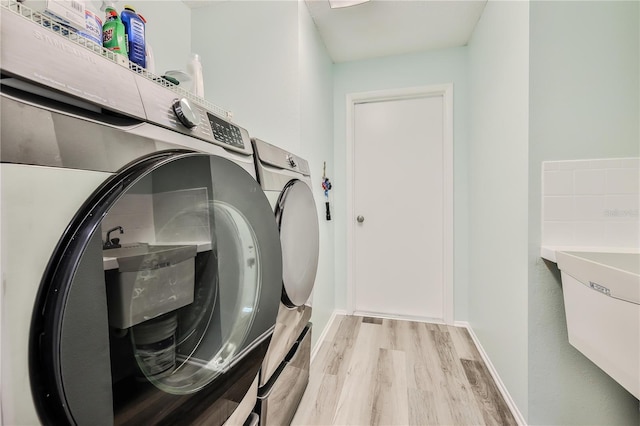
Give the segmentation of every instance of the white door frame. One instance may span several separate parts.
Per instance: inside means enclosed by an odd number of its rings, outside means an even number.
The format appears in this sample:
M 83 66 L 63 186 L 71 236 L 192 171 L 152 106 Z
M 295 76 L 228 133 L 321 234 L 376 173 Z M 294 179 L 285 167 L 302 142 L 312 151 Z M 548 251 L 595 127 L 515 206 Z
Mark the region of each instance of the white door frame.
M 444 323 L 453 325 L 454 319 L 453 253 L 453 143 L 453 83 L 446 84 L 346 94 L 346 101 L 346 152 L 347 178 L 346 182 L 347 208 L 347 312 L 353 315 L 355 303 L 355 214 L 354 196 L 355 176 L 354 110 L 356 104 L 382 101 L 410 99 L 441 96 L 443 100 L 443 200 L 443 293 Z

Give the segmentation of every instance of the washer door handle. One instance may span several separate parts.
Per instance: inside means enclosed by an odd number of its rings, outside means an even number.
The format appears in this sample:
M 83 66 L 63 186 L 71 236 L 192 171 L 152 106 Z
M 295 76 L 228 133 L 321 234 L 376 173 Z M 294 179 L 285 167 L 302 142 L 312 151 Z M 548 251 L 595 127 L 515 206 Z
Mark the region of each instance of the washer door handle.
M 365 219 L 364 220 L 364 216 L 360 215 L 358 215 L 356 219 L 358 223 L 363 223 Z

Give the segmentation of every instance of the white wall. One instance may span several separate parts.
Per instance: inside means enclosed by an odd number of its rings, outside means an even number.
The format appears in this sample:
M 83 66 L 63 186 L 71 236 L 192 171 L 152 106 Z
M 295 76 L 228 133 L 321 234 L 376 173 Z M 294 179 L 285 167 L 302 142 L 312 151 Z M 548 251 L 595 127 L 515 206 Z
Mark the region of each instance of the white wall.
M 555 264 L 542 261 L 539 256 L 541 228 L 541 162 L 548 160 L 565 160 L 638 156 L 640 149 L 640 35 L 639 31 L 640 9 L 638 2 L 613 2 L 531 2 L 530 61 L 529 227 L 529 294 L 528 299 L 529 321 L 529 424 L 640 424 L 637 400 L 568 343 L 560 273 Z
M 346 168 L 352 166 L 346 163 L 346 94 L 353 93 L 450 83 L 454 83 L 454 267 L 454 315 L 456 320 L 467 320 L 467 281 L 468 213 L 467 199 L 468 105 L 467 62 L 466 47 L 352 62 L 341 63 L 334 65 L 334 125 L 335 185 L 335 233 L 336 237 L 335 256 L 336 306 L 340 309 L 347 309 L 346 235 L 347 221 L 352 219 L 346 210 Z M 395 144 L 390 144 L 389 149 L 402 149 L 400 142 L 395 140 Z
M 527 235 L 528 217 L 527 193 L 528 187 L 528 78 L 529 2 L 511 2 L 489 1 L 469 43 L 470 108 L 469 169 L 469 322 L 522 414 L 527 415 Z

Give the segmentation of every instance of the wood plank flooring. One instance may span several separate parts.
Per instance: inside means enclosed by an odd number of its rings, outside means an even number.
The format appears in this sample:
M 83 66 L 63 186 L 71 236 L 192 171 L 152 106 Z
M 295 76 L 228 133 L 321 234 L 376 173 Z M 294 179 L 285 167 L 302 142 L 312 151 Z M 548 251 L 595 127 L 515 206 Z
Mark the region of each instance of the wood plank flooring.
M 293 421 L 292 425 L 517 425 L 466 329 L 435 324 L 353 316 L 340 316 L 334 321 L 311 366 L 309 383 Z

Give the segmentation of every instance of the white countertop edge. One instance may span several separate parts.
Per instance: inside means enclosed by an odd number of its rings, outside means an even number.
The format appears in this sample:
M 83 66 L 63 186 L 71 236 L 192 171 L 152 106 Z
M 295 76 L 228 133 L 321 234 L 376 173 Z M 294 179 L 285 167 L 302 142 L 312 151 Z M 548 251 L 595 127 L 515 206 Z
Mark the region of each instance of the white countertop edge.
M 103 268 L 106 272 L 106 270 L 118 269 L 119 266 L 116 258 L 112 257 L 103 257 Z
M 210 251 L 212 248 L 212 242 L 196 242 L 192 241 L 190 242 L 154 242 L 153 245 L 196 245 L 198 253 L 206 251 Z M 103 257 L 103 267 L 105 271 L 118 268 L 117 258 L 113 257 Z
M 212 244 L 210 241 L 206 242 L 196 241 L 182 241 L 178 242 L 155 242 L 151 244 L 158 246 L 169 245 L 197 245 L 197 252 L 208 251 L 212 249 Z
M 611 253 L 640 253 L 640 248 L 634 247 L 613 247 L 591 246 L 541 246 L 540 253 L 541 257 L 552 262 L 557 263 L 556 256 L 557 252 L 593 252 L 600 253 L 598 252 Z

